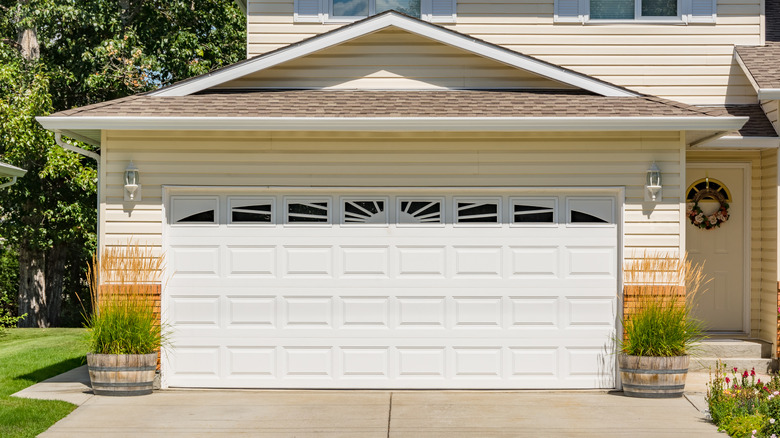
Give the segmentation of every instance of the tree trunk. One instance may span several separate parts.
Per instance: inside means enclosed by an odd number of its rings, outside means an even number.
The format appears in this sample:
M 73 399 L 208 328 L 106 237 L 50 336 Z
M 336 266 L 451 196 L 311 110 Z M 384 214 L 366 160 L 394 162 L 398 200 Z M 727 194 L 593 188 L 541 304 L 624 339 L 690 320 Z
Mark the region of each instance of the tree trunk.
M 48 250 L 46 255 L 45 282 L 45 286 L 46 308 L 49 326 L 59 327 L 63 294 L 63 289 L 67 251 L 67 246 L 63 243 L 58 243 Z
M 19 269 L 20 273 L 19 282 L 19 315 L 26 314 L 26 317 L 18 322 L 18 327 L 48 327 L 49 325 L 45 292 L 46 287 L 45 272 L 45 257 L 43 252 L 33 250 L 23 243 L 19 250 Z
M 21 54 L 24 59 L 28 61 L 37 61 L 40 57 L 40 48 L 37 35 L 37 29 L 33 26 L 28 28 L 22 27 L 17 28 L 17 42 Z M 18 5 L 27 5 L 30 0 L 18 0 Z M 15 22 L 19 23 L 22 18 L 17 16 Z

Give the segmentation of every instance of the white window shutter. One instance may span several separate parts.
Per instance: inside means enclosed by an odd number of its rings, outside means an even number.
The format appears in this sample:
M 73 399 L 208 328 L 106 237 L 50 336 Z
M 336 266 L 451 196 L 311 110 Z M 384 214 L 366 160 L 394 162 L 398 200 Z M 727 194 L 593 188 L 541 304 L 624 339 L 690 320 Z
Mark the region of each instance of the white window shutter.
M 580 12 L 580 0 L 555 0 L 555 11 L 554 22 L 582 22 L 582 16 Z
M 423 14 L 425 18 L 432 22 L 438 22 L 451 23 L 456 21 L 456 10 L 457 4 L 456 0 L 430 0 L 430 12 L 427 17 Z
M 321 5 L 323 3 L 319 0 L 294 0 L 294 21 L 299 22 L 322 22 L 322 14 Z
M 690 15 L 689 22 L 696 23 L 714 23 L 716 16 L 716 0 L 690 0 Z

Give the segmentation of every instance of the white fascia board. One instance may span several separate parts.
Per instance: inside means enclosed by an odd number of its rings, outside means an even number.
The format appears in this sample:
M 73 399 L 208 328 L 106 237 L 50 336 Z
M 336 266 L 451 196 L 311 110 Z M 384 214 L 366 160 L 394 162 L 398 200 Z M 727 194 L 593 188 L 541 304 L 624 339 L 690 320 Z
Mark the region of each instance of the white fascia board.
M 724 136 L 717 139 L 697 144 L 691 147 L 699 149 L 730 149 L 735 150 L 772 149 L 776 149 L 780 147 L 780 137 L 754 137 L 732 136 Z
M 759 100 L 780 100 L 780 88 L 759 88 L 758 91 L 758 96 Z
M 172 85 L 152 93 L 151 96 L 185 96 L 312 53 L 393 26 L 430 39 L 551 79 L 605 96 L 622 97 L 635 97 L 639 94 L 596 80 L 585 75 L 573 72 L 494 45 L 452 32 L 435 25 L 410 18 L 391 12 L 317 36 L 309 40 L 254 59 L 200 78 L 177 85 Z
M 528 131 L 674 131 L 697 130 L 725 132 L 740 129 L 749 117 L 418 117 L 248 117 L 37 117 L 38 122 L 46 129 L 54 131 L 85 130 L 208 130 L 225 131 L 238 130 L 285 131 L 289 130 L 308 131 Z
M 11 165 L 6 163 L 0 162 L 0 177 L 20 177 L 24 176 L 27 172 L 27 170 Z

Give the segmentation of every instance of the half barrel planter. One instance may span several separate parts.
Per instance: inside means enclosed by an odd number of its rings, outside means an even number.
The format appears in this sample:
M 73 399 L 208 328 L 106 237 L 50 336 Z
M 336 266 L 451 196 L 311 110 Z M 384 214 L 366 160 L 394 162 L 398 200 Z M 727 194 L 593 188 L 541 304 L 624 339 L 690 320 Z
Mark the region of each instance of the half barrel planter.
M 88 353 L 87 362 L 93 394 L 107 396 L 132 396 L 147 395 L 152 393 L 157 361 L 158 353 L 142 354 L 96 354 Z
M 690 360 L 690 356 L 655 357 L 649 356 L 631 356 L 620 354 L 619 359 L 620 373 L 624 395 L 632 397 L 651 398 L 677 398 L 683 395 Z

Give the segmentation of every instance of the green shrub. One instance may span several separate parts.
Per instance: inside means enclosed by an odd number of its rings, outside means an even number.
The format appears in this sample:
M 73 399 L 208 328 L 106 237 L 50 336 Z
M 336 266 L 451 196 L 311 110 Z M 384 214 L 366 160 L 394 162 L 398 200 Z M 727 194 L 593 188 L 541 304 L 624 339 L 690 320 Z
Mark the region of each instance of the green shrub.
M 731 417 L 726 420 L 719 428 L 720 431 L 725 431 L 730 437 L 739 438 L 748 438 L 758 436 L 752 431 L 760 432 L 767 419 L 761 414 L 753 414 L 750 415 Z
M 98 261 L 94 259 L 89 273 L 92 307 L 93 311 L 85 316 L 90 352 L 102 354 L 146 354 L 154 352 L 167 342 L 167 326 L 160 321 L 160 317 L 157 307 L 158 278 L 162 269 L 162 257 L 153 255 L 152 249 L 129 245 L 122 248 L 106 248 Z
M 706 282 L 703 276 L 701 266 L 694 265 L 688 260 L 665 254 L 651 254 L 642 258 L 628 261 L 624 268 L 627 286 L 636 299 L 630 312 L 624 315 L 623 324 L 625 332 L 624 338 L 619 343 L 621 353 L 634 356 L 680 356 L 690 354 L 695 343 L 704 337 L 701 323 L 691 316 L 693 299 Z

